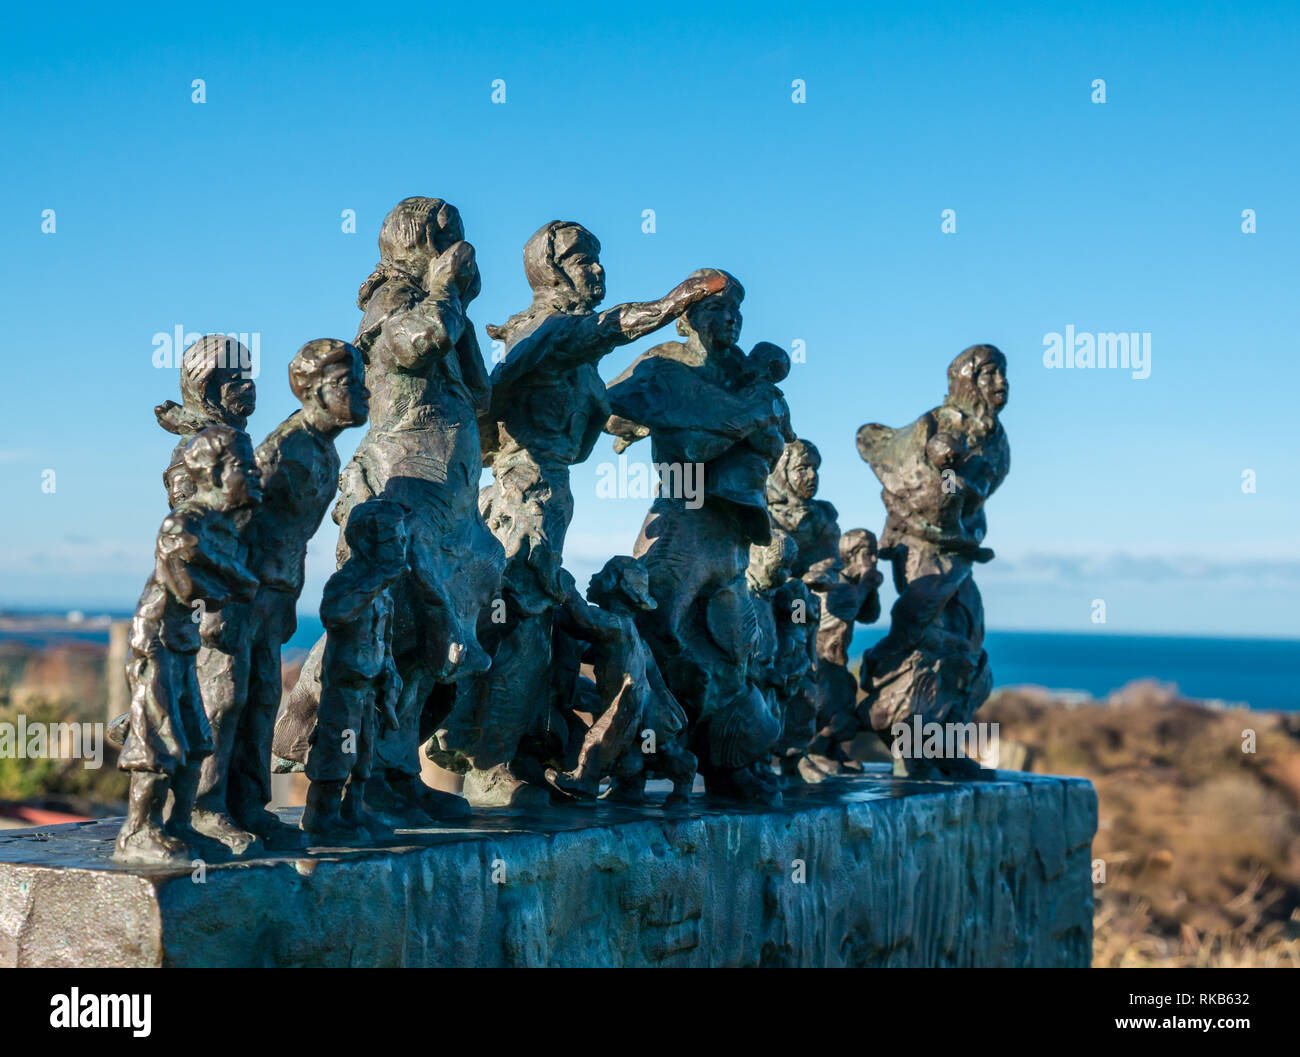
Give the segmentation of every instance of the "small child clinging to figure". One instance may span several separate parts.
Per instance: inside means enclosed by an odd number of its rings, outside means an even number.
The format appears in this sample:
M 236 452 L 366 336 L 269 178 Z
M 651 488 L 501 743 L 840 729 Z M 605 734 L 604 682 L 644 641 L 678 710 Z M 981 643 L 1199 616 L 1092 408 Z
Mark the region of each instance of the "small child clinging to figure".
M 182 464 L 172 475 L 185 474 L 187 498 L 179 498 L 173 511 L 164 520 L 157 536 L 154 571 L 142 594 L 131 624 L 127 677 L 131 695 L 129 725 L 117 766 L 131 773 L 128 812 L 115 843 L 114 858 L 119 862 L 170 865 L 187 863 L 201 839 L 190 823 L 203 759 L 212 752 L 212 736 L 197 682 L 195 657 L 200 645 L 200 617 L 233 601 L 251 600 L 259 582 L 237 558 L 236 512 L 256 504 L 261 498 L 260 479 L 251 444 L 244 432 L 225 425 L 213 425 L 196 432 L 185 446 Z M 173 802 L 165 820 L 163 815 L 169 791 Z
M 389 588 L 407 569 L 408 536 L 401 505 L 375 497 L 352 508 L 345 527 L 348 558 L 326 583 L 319 614 L 327 632 L 321 671 L 322 691 L 305 770 L 311 783 L 300 828 L 319 841 L 364 842 L 389 832 L 364 806 L 364 789 L 371 769 L 377 712 L 389 729 L 395 729 L 402 682 L 394 664 L 391 651 L 393 603 Z
M 775 461 L 779 456 L 787 443 L 796 439 L 787 402 L 778 386 L 791 372 L 791 360 L 785 350 L 773 343 L 764 341 L 756 344 L 748 355 L 740 358 L 740 365 L 733 378 L 734 388 L 754 393 L 768 390 L 779 417 L 772 425 L 749 436 L 746 443 Z
M 589 655 L 604 708 L 584 737 L 576 767 L 570 772 L 548 772 L 548 779 L 560 791 L 579 799 L 596 798 L 602 778 L 610 777 L 609 799 L 629 802 L 643 801 L 647 772 L 658 774 L 674 782 L 666 803 L 676 805 L 688 800 L 698 763 L 686 746 L 687 714 L 667 687 L 652 654 L 639 635 L 635 620 L 636 613 L 655 608 L 646 570 L 634 557 L 614 556 L 592 579 L 584 602 L 567 570 L 560 573 L 567 597 L 559 618 L 562 626 L 575 637 L 591 644 Z

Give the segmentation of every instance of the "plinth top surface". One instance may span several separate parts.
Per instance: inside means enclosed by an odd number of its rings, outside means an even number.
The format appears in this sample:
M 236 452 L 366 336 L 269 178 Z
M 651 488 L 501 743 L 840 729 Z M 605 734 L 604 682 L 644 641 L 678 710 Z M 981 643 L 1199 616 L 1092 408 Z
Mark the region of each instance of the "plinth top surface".
M 1083 779 L 998 770 L 991 779 L 979 781 L 919 780 L 893 777 L 888 764 L 867 764 L 862 774 L 833 777 L 817 785 L 794 784 L 785 788 L 781 806 L 749 805 L 695 794 L 686 806 L 664 807 L 668 783 L 651 783 L 645 804 L 632 806 L 601 801 L 553 804 L 543 809 L 500 807 L 475 809 L 469 822 L 443 824 L 421 829 L 399 829 L 391 839 L 357 847 L 312 847 L 304 850 L 269 852 L 249 858 L 204 859 L 207 869 L 241 869 L 258 865 L 317 859 L 349 859 L 430 847 L 441 844 L 498 839 L 513 835 L 548 835 L 649 822 L 687 824 L 697 819 L 732 815 L 795 814 L 876 800 L 949 795 L 954 789 L 984 789 L 1031 784 L 1088 783 Z M 37 828 L 0 830 L 0 865 L 44 869 L 88 870 L 161 877 L 188 874 L 190 867 L 152 867 L 119 864 L 112 860 L 114 841 L 123 819 L 119 817 Z M 279 810 L 282 820 L 296 826 L 302 810 L 297 807 Z

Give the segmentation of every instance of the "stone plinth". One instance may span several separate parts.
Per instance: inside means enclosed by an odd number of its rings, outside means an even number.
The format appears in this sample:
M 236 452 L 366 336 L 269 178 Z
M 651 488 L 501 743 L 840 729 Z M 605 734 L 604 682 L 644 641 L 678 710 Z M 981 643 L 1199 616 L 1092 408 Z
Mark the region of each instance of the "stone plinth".
M 1097 820 L 1096 795 L 1088 781 L 1005 772 L 988 782 L 907 781 L 870 767 L 866 775 L 788 791 L 783 808 L 748 809 L 696 800 L 684 810 L 625 808 L 604 804 L 531 814 L 508 809 L 478 811 L 467 827 L 403 832 L 384 848 L 311 851 L 207 866 L 196 872 L 118 867 L 109 858 L 119 820 L 0 832 L 0 965 L 221 966 L 589 966 L 1082 966 L 1090 963 L 1093 905 L 1089 851 Z

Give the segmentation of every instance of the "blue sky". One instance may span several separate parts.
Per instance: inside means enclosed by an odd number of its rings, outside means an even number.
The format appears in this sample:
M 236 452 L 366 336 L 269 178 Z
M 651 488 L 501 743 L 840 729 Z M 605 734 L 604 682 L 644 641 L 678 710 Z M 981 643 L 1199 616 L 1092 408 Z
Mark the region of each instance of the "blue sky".
M 473 315 L 480 331 L 528 303 L 519 252 L 526 237 L 549 218 L 578 219 L 602 239 L 610 303 L 658 297 L 696 266 L 726 267 L 747 286 L 743 343 L 803 341 L 808 354 L 785 385 L 796 428 L 824 453 L 822 494 L 839 506 L 842 527 L 882 527 L 879 485 L 854 450 L 854 431 L 867 420 L 902 425 L 942 399 L 946 363 L 968 343 L 992 341 L 1009 356 L 1012 474 L 987 508 L 996 561 L 979 574 L 990 627 L 1300 636 L 1300 508 L 1292 463 L 1300 303 L 1296 295 L 1298 15 L 1289 5 L 1103 4 L 1054 15 L 1031 5 L 566 5 L 561 13 L 502 2 L 451 9 L 423 5 L 171 8 L 15 10 L 0 46 L 0 123 L 11 152 L 1 177 L 0 259 L 5 260 L 0 480 L 4 501 L 0 607 L 130 608 L 150 567 L 153 534 L 166 506 L 160 478 L 173 440 L 154 423 L 152 405 L 177 395 L 176 372 L 152 366 L 156 332 L 230 330 L 260 335 L 259 409 L 250 429 L 258 440 L 294 407 L 283 371 L 305 339 L 356 333 L 355 291 L 376 260 L 375 236 L 385 210 L 410 193 L 443 196 L 460 207 L 484 277 Z M 631 549 L 646 501 L 596 498 L 597 466 L 614 457 L 607 437 L 574 479 L 577 510 L 566 554 L 581 583 L 610 554 Z M 1044 368 L 1044 336 L 1070 326 L 1081 332 L 1150 332 L 1151 376 Z M 332 523 L 314 542 L 303 609 L 313 610 L 331 566 Z M 609 379 L 650 340 L 606 359 Z M 356 210 L 357 234 L 340 231 L 342 210 Z M 956 210 L 956 233 L 940 232 L 942 210 Z M 1107 603 L 1105 627 L 1090 622 L 1096 598 Z M 56 233 L 41 233 L 44 209 L 56 210 Z M 206 103 L 191 102 L 193 79 L 206 81 Z M 505 105 L 490 101 L 495 78 L 506 81 Z M 1106 80 L 1106 103 L 1090 101 L 1095 78 Z M 1257 232 L 1242 233 L 1242 210 L 1255 210 Z M 794 79 L 806 82 L 806 103 L 791 102 Z M 656 232 L 642 233 L 644 209 L 655 209 Z

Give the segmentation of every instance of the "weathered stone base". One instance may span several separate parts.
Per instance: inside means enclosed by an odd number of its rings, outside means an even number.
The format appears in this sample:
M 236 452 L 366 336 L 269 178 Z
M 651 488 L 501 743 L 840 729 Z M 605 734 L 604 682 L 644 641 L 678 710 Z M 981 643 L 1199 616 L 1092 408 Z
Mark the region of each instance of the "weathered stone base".
M 907 782 L 877 766 L 864 775 L 791 790 L 780 809 L 744 809 L 695 801 L 683 811 L 599 806 L 558 808 L 537 815 L 506 809 L 476 811 L 470 827 L 408 832 L 384 849 L 324 850 L 207 866 L 202 884 L 187 872 L 118 867 L 109 859 L 118 820 L 0 833 L 0 965 L 131 966 L 591 966 L 1087 966 L 1092 956 L 1090 846 L 1097 822 L 1096 794 L 1086 780 L 1001 772 L 995 782 Z

